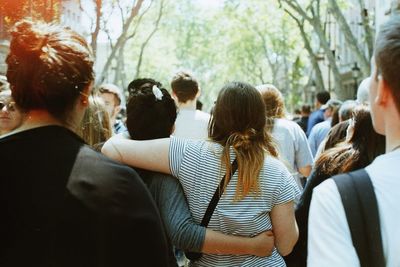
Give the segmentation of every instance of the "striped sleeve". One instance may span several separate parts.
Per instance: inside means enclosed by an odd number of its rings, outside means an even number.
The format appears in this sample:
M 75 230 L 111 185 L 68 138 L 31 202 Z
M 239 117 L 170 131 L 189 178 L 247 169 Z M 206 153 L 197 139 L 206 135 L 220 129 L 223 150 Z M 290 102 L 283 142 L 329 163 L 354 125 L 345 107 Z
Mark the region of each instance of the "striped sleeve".
M 285 169 L 286 170 L 282 170 L 280 184 L 278 190 L 275 191 L 273 206 L 282 204 L 295 200 L 301 193 L 300 189 L 292 175 Z
M 169 150 L 169 165 L 171 173 L 173 176 L 177 177 L 179 176 L 180 168 L 184 155 L 186 148 L 186 140 L 181 138 L 171 136 L 171 140 Z

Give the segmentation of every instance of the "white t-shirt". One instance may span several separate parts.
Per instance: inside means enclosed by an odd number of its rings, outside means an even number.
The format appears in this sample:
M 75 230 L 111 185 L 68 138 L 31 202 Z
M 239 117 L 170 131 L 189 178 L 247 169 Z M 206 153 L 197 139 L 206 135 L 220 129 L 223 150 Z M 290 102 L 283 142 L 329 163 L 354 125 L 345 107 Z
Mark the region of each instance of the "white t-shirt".
M 209 223 L 208 227 L 232 235 L 253 236 L 272 228 L 272 224 L 269 213 L 274 206 L 294 200 L 300 193 L 294 180 L 284 165 L 276 159 L 266 156 L 259 178 L 261 194 L 258 198 L 250 195 L 239 201 L 233 202 L 237 181 L 237 171 L 233 176 L 217 205 Z M 179 179 L 183 187 L 194 220 L 199 224 L 222 177 L 225 173 L 225 169 L 220 162 L 223 147 L 215 143 L 206 141 L 182 139 L 172 137 L 169 154 L 171 173 Z M 275 248 L 270 257 L 261 257 L 246 255 L 218 255 L 204 254 L 202 258 L 190 266 L 286 266 L 283 260 Z M 233 149 L 230 155 L 233 161 L 234 155 Z
M 309 218 L 308 233 L 308 266 L 360 266 L 359 260 L 353 246 L 350 232 L 341 199 L 335 183 L 332 179 L 329 179 L 314 189 L 310 210 Z M 400 161 L 400 151 L 398 150 L 378 157 L 366 169 L 371 179 L 377 199 L 379 211 L 382 239 L 385 258 L 388 267 L 400 267 L 400 227 L 398 226 L 400 222 L 400 178 L 398 173 Z
M 198 110 L 184 109 L 180 109 L 178 113 L 177 118 L 175 124 L 175 130 L 172 136 L 194 139 L 204 140 L 208 138 L 208 123 L 210 118 L 209 114 Z
M 280 154 L 287 163 L 288 163 L 292 173 L 296 173 L 298 170 L 298 168 L 305 167 L 313 164 L 313 159 L 311 151 L 308 142 L 307 138 L 304 132 L 298 124 L 292 121 L 285 119 L 281 119 L 279 118 L 274 120 L 274 125 L 272 135 L 277 143 Z

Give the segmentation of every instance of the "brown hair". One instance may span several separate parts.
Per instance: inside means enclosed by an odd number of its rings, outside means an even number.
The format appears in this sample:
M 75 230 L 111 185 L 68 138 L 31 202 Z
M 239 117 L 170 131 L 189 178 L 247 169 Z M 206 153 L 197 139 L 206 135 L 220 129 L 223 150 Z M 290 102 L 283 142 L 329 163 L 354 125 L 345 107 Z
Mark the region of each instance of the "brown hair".
M 173 78 L 171 82 L 171 86 L 172 90 L 175 94 L 177 97 L 179 102 L 184 103 L 195 98 L 199 90 L 199 88 L 197 80 L 188 73 L 184 72 L 178 72 Z
M 266 124 L 265 117 L 265 106 L 260 94 L 254 87 L 248 84 L 240 82 L 232 82 L 223 87 L 218 96 L 212 117 L 209 124 L 209 136 L 211 140 L 224 146 L 221 161 L 225 165 L 227 174 L 231 171 L 230 146 L 235 152 L 238 165 L 238 183 L 235 195 L 235 200 L 240 200 L 250 193 L 259 194 L 259 174 L 264 162 L 265 152 L 277 158 L 277 151 L 271 141 L 272 138 L 265 128 Z M 225 181 L 225 187 L 229 181 Z
M 366 106 L 358 106 L 353 112 L 354 130 L 349 140 L 338 144 L 337 146 L 327 150 L 318 158 L 315 164 L 315 169 L 317 173 L 330 176 L 359 169 L 367 166 L 378 156 L 385 153 L 385 137 L 375 132 L 373 128 L 371 116 L 369 108 Z
M 108 112 L 105 107 L 103 100 L 98 96 L 90 96 L 89 99 L 89 105 L 85 112 L 84 116 L 82 120 L 80 129 L 79 130 L 79 134 L 85 142 L 91 146 L 107 141 L 112 135 L 112 130 Z
M 94 79 L 93 68 L 93 58 L 89 47 L 83 37 L 82 37 L 70 29 L 42 23 L 34 23 L 27 21 L 22 21 L 17 23 L 11 33 L 10 51 L 7 57 L 6 61 L 8 65 L 7 76 L 12 92 L 13 98 L 20 108 L 26 111 L 34 109 L 45 109 L 56 118 L 63 122 L 68 121 L 68 116 L 80 94 Z
M 392 95 L 398 112 L 400 113 L 400 77 L 398 73 L 400 68 L 400 15 L 392 15 L 387 22 L 380 26 L 380 30 L 376 39 L 375 50 L 374 52 L 376 65 L 377 70 L 375 79 L 377 80 L 379 75 L 381 74 L 383 78 L 389 86 Z

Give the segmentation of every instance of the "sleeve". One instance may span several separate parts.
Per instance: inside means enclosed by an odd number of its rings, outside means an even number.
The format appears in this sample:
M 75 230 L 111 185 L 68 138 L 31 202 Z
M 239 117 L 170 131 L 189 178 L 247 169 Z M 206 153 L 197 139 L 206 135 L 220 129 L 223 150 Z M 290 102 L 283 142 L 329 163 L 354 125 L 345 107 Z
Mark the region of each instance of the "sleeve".
M 273 197 L 274 200 L 273 205 L 278 205 L 286 203 L 295 200 L 299 195 L 300 197 L 301 192 L 294 178 L 285 167 L 282 166 L 282 172 L 281 172 L 279 185 Z
M 307 138 L 305 134 L 300 127 L 301 126 L 295 127 L 297 145 L 296 148 L 295 158 L 296 166 L 301 168 L 313 164 L 313 157 Z
M 311 131 L 309 136 L 308 139 L 309 146 L 313 157 L 314 155 L 315 157 L 318 148 L 317 144 L 316 135 L 316 128 L 314 127 Z
M 336 185 L 332 179 L 329 179 L 314 189 L 312 197 L 309 215 L 308 234 L 308 266 L 353 266 L 358 267 L 360 264 L 353 244 L 344 209 Z
M 177 179 L 171 176 L 160 174 L 153 174 L 152 178 L 158 185 L 152 193 L 156 195 L 157 201 L 160 211 L 168 236 L 171 240 L 173 245 L 179 248 L 187 251 L 200 252 L 203 246 L 204 240 L 205 240 L 206 228 L 200 226 L 193 221 L 182 187 Z
M 171 173 L 174 177 L 179 177 L 180 167 L 184 157 L 184 155 L 186 151 L 187 143 L 188 141 L 184 139 L 171 136 L 171 139 L 169 151 L 169 162 Z

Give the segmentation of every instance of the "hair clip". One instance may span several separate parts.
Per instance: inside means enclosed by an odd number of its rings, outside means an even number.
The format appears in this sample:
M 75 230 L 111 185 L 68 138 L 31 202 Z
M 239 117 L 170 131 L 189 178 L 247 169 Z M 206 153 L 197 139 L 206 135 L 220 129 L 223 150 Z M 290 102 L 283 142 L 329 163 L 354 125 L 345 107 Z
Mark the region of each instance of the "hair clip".
M 163 94 L 161 90 L 156 86 L 158 85 L 154 85 L 153 84 L 152 91 L 155 96 L 156 100 L 162 100 Z

